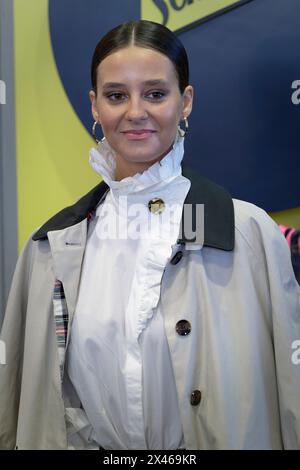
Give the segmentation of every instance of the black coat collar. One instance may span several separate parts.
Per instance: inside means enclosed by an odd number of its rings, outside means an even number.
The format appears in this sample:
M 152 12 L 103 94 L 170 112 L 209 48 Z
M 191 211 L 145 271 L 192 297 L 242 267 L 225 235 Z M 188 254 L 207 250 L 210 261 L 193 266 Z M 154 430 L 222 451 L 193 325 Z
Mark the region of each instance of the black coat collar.
M 230 195 L 226 190 L 183 165 L 181 173 L 191 181 L 191 186 L 184 203 L 194 206 L 197 204 L 204 204 L 204 245 L 228 251 L 234 250 L 234 211 L 232 199 Z M 44 224 L 31 238 L 35 241 L 47 238 L 47 232 L 66 228 L 76 224 L 88 217 L 88 214 L 94 210 L 109 189 L 108 185 L 103 181 L 94 188 L 73 205 L 62 210 Z M 184 243 L 188 241 L 183 234 L 179 242 Z

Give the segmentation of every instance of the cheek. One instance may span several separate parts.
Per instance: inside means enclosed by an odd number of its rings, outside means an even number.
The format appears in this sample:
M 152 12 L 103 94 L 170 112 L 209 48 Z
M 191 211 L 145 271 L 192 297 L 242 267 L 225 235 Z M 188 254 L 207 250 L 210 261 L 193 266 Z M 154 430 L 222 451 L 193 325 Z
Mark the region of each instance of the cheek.
M 174 114 L 171 115 L 162 117 L 159 122 L 160 129 L 160 133 L 164 138 L 168 138 L 173 135 L 174 132 L 176 132 L 177 128 L 179 122 Z
M 114 128 L 119 119 L 119 113 L 109 107 L 105 105 L 100 105 L 99 108 L 99 119 L 101 123 L 102 127 L 108 131 Z
M 104 132 L 109 133 L 115 127 L 114 125 L 114 121 L 106 117 L 107 118 L 103 119 L 100 118 L 101 125 L 104 131 Z
M 171 128 L 176 127 L 179 122 L 180 118 L 180 111 L 178 107 L 179 106 L 173 106 L 167 105 L 162 109 L 158 110 L 157 117 L 157 118 L 163 126 L 163 127 L 167 128 Z
M 99 119 L 103 127 L 108 127 L 112 126 L 115 121 L 118 114 L 118 111 L 110 106 L 108 106 L 106 102 L 102 100 L 100 100 L 97 104 Z

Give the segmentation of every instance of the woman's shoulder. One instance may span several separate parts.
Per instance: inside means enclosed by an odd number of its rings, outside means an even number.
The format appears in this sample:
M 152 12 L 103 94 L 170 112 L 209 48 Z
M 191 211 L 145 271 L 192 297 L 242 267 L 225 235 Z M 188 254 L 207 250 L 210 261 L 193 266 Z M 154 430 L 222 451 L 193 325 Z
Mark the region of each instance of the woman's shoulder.
M 263 251 L 267 251 L 271 250 L 274 252 L 288 252 L 288 247 L 284 237 L 281 232 L 277 223 L 269 216 L 265 210 L 251 203 L 241 200 L 233 199 L 235 218 L 235 226 L 236 236 L 239 235 L 244 238 L 250 247 L 257 251 L 258 247 L 263 248 Z
M 35 241 L 42 240 L 47 238 L 47 233 L 50 231 L 61 230 L 75 225 L 83 221 L 84 219 L 89 218 L 90 214 L 94 212 L 97 206 L 105 196 L 109 188 L 103 180 L 95 187 L 73 204 L 73 205 L 65 207 L 48 220 L 33 233 L 32 240 Z
M 259 224 L 266 225 L 267 227 L 271 227 L 277 225 L 273 220 L 267 213 L 265 210 L 254 204 L 246 201 L 233 198 L 232 201 L 233 201 L 234 209 L 236 224 L 239 226 L 243 226 L 243 224 L 248 224 L 254 221 Z

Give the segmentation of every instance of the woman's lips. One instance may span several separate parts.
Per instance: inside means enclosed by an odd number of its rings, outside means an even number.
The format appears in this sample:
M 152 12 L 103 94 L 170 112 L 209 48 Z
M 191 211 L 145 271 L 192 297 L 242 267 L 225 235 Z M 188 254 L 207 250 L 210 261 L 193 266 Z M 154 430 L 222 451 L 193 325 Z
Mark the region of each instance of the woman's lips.
M 123 131 L 122 133 L 126 136 L 128 140 L 141 140 L 149 138 L 152 134 L 156 132 L 156 131 L 153 130 L 144 129 L 140 130 L 133 130 Z

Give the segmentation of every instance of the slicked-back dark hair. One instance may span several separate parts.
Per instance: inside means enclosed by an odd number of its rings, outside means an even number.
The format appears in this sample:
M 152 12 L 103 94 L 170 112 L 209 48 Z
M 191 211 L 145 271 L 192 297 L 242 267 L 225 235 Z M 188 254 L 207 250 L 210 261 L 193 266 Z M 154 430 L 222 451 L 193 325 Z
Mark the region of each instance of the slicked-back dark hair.
M 181 95 L 189 83 L 189 69 L 187 53 L 182 43 L 176 35 L 163 25 L 151 21 L 143 20 L 132 21 L 119 25 L 110 31 L 100 40 L 95 49 L 92 60 L 91 69 L 91 80 L 93 89 L 97 94 L 97 68 L 104 59 L 112 53 L 128 46 L 133 45 L 155 50 L 163 54 L 169 58 L 173 64 L 177 74 L 179 87 Z

